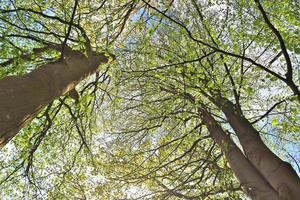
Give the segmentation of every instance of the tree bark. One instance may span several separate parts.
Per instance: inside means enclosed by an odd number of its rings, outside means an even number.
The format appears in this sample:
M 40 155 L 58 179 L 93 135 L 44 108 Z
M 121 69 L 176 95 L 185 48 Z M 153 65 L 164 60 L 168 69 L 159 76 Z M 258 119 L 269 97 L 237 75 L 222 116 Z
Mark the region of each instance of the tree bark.
M 232 102 L 227 99 L 219 96 L 214 99 L 214 104 L 218 106 L 224 113 L 229 123 L 237 135 L 246 155 L 249 160 L 255 167 L 264 177 L 268 182 L 278 193 L 282 200 L 283 199 L 292 200 L 300 198 L 300 180 L 297 174 L 293 169 L 289 163 L 283 161 L 278 157 L 265 145 L 260 137 L 259 133 L 243 115 L 237 110 Z
M 101 63 L 108 63 L 108 58 L 102 54 L 98 55 L 94 54 L 87 57 L 77 51 L 73 51 L 69 47 L 65 47 L 65 53 L 64 51 L 65 58 L 52 63 L 46 64 L 27 74 L 20 76 L 8 76 L 0 80 L 0 149 L 8 142 L 27 124 L 38 114 L 41 109 L 55 99 L 65 94 L 71 90 L 83 79 L 97 71 L 98 67 Z
M 212 138 L 220 147 L 224 153 L 229 163 L 237 178 L 241 184 L 243 189 L 252 199 L 257 200 L 275 200 L 280 198 L 277 193 L 269 184 L 264 178 L 249 161 L 244 155 L 241 151 L 231 139 L 223 130 L 219 124 L 214 119 L 206 108 L 203 107 L 199 109 L 201 117 L 209 132 Z

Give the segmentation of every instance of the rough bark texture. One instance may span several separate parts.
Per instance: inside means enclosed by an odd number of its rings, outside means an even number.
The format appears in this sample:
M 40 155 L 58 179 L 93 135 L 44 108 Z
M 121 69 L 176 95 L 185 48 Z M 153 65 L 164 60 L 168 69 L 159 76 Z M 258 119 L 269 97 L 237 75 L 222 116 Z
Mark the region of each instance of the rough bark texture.
M 269 184 L 264 178 L 249 161 L 244 155 L 241 151 L 236 145 L 224 131 L 207 110 L 203 106 L 200 110 L 202 118 L 204 123 L 207 127 L 210 133 L 210 135 L 216 143 L 220 146 L 226 157 L 231 167 L 241 184 L 243 189 L 252 199 L 257 200 L 275 200 L 280 198 L 277 193 Z
M 44 65 L 29 73 L 22 76 L 9 76 L 0 80 L 0 149 L 15 136 L 19 131 L 23 127 L 31 121 L 38 113 L 41 109 L 53 100 L 73 89 L 80 81 L 96 71 L 101 63 L 107 63 L 109 59 L 102 54 L 96 55 L 85 56 L 79 52 L 67 48 L 65 51 L 65 59 Z
M 247 119 L 243 117 L 241 113 L 236 110 L 234 104 L 228 100 L 222 97 L 217 97 L 217 101 L 214 102 L 217 106 L 221 108 L 225 115 L 229 123 L 234 130 L 237 135 L 246 155 L 249 160 L 255 167 L 264 177 L 268 182 L 278 193 L 281 198 L 290 200 L 299 199 L 300 195 L 300 180 L 297 174 L 289 164 L 283 161 L 272 152 L 263 142 L 260 137 L 259 133 L 251 124 Z

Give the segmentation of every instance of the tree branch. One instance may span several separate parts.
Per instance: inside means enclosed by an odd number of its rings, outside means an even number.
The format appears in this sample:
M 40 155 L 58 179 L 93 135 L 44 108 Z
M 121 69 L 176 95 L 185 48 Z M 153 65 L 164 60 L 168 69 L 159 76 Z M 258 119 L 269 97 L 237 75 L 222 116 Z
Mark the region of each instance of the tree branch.
M 73 10 L 70 22 L 69 23 L 68 31 L 67 32 L 64 42 L 62 44 L 61 59 L 63 59 L 65 44 L 66 46 L 67 41 L 71 31 L 73 22 L 75 16 L 76 10 L 78 4 L 78 0 L 75 0 L 75 4 Z
M 272 31 L 276 36 L 279 41 L 281 49 L 286 61 L 287 67 L 286 79 L 288 80 L 292 80 L 292 65 L 291 60 L 287 51 L 287 49 L 284 40 L 281 35 L 280 33 L 270 21 L 266 13 L 259 0 L 254 0 L 255 3 L 263 16 L 265 22 Z

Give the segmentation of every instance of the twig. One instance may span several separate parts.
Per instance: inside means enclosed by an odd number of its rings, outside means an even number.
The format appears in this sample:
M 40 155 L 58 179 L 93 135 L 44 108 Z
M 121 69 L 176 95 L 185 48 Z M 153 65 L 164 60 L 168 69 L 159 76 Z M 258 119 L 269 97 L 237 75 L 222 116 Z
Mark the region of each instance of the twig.
M 75 16 L 76 10 L 78 4 L 78 0 L 75 0 L 75 4 L 73 10 L 70 22 L 69 21 L 69 25 L 67 33 L 64 41 L 62 45 L 61 58 L 62 60 L 63 58 L 65 45 L 66 45 L 68 38 L 70 34 L 73 22 Z

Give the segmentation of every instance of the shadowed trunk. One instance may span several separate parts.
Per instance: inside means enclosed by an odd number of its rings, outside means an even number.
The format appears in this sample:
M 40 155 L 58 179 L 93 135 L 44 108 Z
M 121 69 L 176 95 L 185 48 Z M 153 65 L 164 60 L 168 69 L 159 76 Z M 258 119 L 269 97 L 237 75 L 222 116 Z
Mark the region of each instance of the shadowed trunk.
M 241 184 L 243 189 L 252 199 L 257 200 L 275 200 L 280 198 L 277 193 L 269 184 L 253 165 L 249 161 L 244 155 L 241 151 L 231 139 L 223 130 L 220 126 L 206 109 L 203 107 L 198 110 L 201 112 L 201 116 L 204 123 L 206 125 L 211 137 L 220 147 L 225 155 L 226 158 L 235 174 L 235 175 Z
M 298 199 L 300 196 L 300 180 L 297 174 L 293 169 L 289 163 L 283 161 L 272 152 L 263 142 L 260 137 L 259 133 L 251 124 L 247 119 L 242 116 L 235 107 L 233 103 L 226 99 L 222 97 L 216 97 L 214 102 L 224 113 L 229 123 L 234 130 L 237 135 L 242 146 L 248 159 L 265 178 L 268 182 L 278 193 L 281 198 L 291 200 Z
M 21 76 L 8 76 L 0 80 L 0 149 L 15 136 L 19 131 L 23 127 L 27 124 L 38 114 L 41 109 L 55 99 L 65 94 L 76 86 L 80 81 L 96 71 L 100 63 L 107 63 L 109 59 L 102 54 L 96 55 L 90 55 L 88 58 L 79 52 L 74 51 L 67 47 L 65 47 L 65 59 L 44 65 L 29 73 Z

